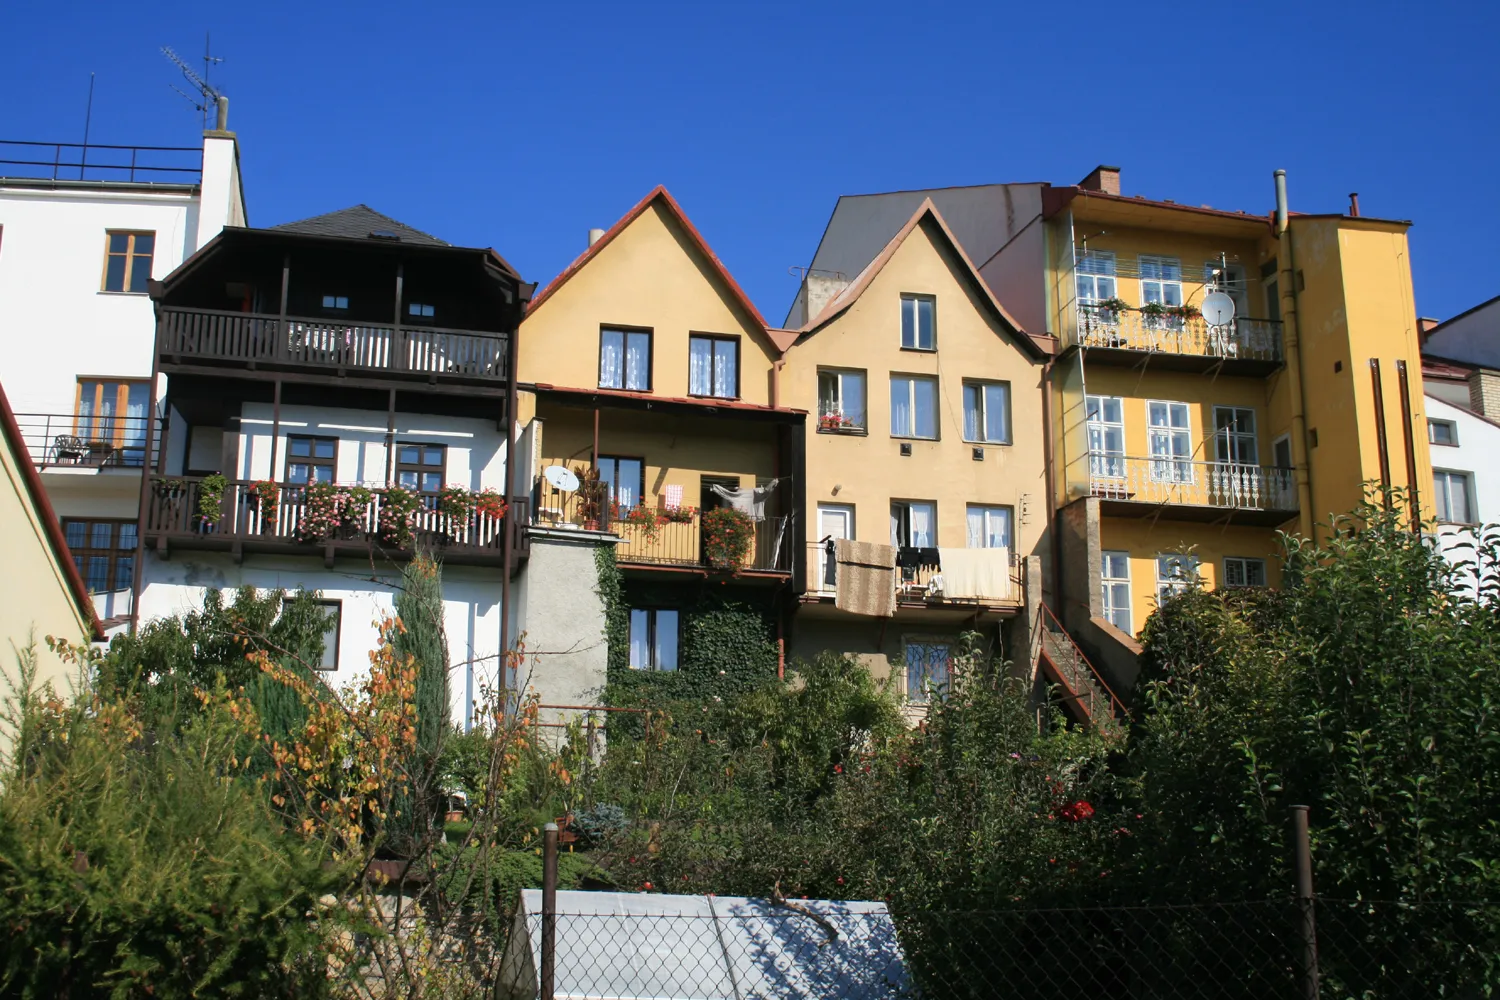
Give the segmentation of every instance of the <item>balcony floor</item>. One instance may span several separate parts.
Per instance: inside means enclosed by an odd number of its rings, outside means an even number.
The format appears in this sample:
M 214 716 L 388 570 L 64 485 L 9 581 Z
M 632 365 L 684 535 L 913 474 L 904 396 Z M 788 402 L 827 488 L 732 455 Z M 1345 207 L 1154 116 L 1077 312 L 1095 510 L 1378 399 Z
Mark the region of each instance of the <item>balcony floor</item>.
M 1271 510 L 1254 508 L 1140 501 L 1101 497 L 1099 503 L 1101 516 L 1142 519 L 1157 515 L 1170 520 L 1200 523 L 1228 523 L 1251 526 L 1274 527 L 1296 518 L 1299 513 L 1295 510 Z
M 1282 360 L 1252 359 L 1145 350 L 1093 346 L 1085 348 L 1076 347 L 1071 350 L 1086 350 L 1086 359 L 1089 363 L 1117 367 L 1134 368 L 1144 366 L 1149 370 L 1175 371 L 1199 374 L 1216 372 L 1220 374 L 1247 377 L 1265 377 L 1285 367 Z

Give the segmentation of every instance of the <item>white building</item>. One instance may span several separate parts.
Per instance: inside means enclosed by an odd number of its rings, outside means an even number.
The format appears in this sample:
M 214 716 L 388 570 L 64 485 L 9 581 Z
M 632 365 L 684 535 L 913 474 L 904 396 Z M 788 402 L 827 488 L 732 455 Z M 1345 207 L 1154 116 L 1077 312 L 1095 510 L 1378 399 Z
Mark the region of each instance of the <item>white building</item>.
M 0 184 L 0 327 L 8 347 L 0 356 L 0 379 L 17 413 L 17 421 L 102 620 L 112 632 L 130 622 L 141 471 L 157 438 L 160 385 L 152 386 L 154 321 L 148 290 L 226 225 L 246 225 L 235 134 L 225 130 L 226 104 L 216 130 L 205 132 L 202 147 L 166 148 L 0 142 Z

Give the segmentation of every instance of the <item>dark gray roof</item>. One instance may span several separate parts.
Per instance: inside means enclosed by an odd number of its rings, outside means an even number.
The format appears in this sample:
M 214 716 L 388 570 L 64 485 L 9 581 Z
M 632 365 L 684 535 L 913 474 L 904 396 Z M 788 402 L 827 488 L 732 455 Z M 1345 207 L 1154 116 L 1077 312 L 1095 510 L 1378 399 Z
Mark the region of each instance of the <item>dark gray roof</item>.
M 446 242 L 373 210 L 363 203 L 348 208 L 272 227 L 280 231 L 311 235 L 359 239 L 371 239 L 374 232 L 390 232 L 399 235 L 401 243 L 428 246 L 450 246 Z

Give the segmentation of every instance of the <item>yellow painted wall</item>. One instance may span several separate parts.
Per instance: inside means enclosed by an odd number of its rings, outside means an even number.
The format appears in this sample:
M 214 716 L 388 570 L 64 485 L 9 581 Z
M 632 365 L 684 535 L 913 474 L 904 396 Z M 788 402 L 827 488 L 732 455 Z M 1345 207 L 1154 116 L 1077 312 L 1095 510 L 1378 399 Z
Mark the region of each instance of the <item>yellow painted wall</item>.
M 1143 458 L 1148 456 L 1148 400 L 1188 403 L 1194 461 L 1214 461 L 1219 459 L 1214 446 L 1214 406 L 1250 407 L 1255 411 L 1260 465 L 1271 465 L 1271 440 L 1290 429 L 1288 425 L 1273 425 L 1269 412 L 1269 387 L 1264 379 L 1165 371 L 1142 373 L 1132 369 L 1088 363 L 1085 358 L 1085 380 L 1087 395 L 1122 396 L 1126 456 Z M 1080 463 L 1086 475 L 1088 465 Z
M 1183 302 L 1200 306 L 1205 294 L 1204 266 L 1207 261 L 1218 261 L 1221 252 L 1227 255 L 1229 264 L 1243 269 L 1246 281 L 1244 318 L 1268 319 L 1263 286 L 1260 277 L 1260 265 L 1269 257 L 1260 241 L 1228 239 L 1222 236 L 1132 228 L 1109 225 L 1103 235 L 1096 235 L 1098 228 L 1086 221 L 1078 221 L 1075 239 L 1088 236 L 1089 251 L 1114 251 L 1117 256 L 1117 272 L 1130 271 L 1130 275 L 1117 273 L 1117 295 L 1133 308 L 1145 302 L 1136 273 L 1136 259 L 1141 255 L 1176 257 L 1181 263 Z
M 755 320 L 737 303 L 709 261 L 702 256 L 672 214 L 659 201 L 652 204 L 527 317 L 520 327 L 518 378 L 522 381 L 585 388 L 598 386 L 601 327 L 649 328 L 652 332 L 651 394 L 678 397 L 688 396 L 688 340 L 690 332 L 739 336 L 740 398 L 763 405 L 770 403 L 770 370 L 777 352 Z
M 47 634 L 79 643 L 88 640 L 90 624 L 74 602 L 63 568 L 49 542 L 41 515 L 31 500 L 18 459 L 5 439 L 0 438 L 0 550 L 6 553 L 4 570 L 0 577 L 0 667 L 14 682 L 18 665 L 12 646 L 24 647 L 34 639 L 38 664 L 37 683 L 50 682 L 60 695 L 69 695 L 74 671 L 46 648 Z M 0 754 L 8 750 L 11 734 L 0 730 Z
M 782 378 L 785 405 L 807 409 L 807 537 L 815 542 L 818 503 L 854 504 L 856 537 L 889 544 L 891 499 L 936 501 L 939 546 L 965 547 L 967 503 L 1011 506 L 1018 552 L 1031 555 L 1040 546 L 1047 520 L 1042 414 L 1042 364 L 1023 351 L 961 276 L 965 265 L 947 249 L 940 233 L 929 220 L 913 230 L 849 310 L 790 348 Z M 857 368 L 867 371 L 867 436 L 828 434 L 817 431 L 818 367 Z M 967 378 L 1010 382 L 1012 445 L 983 445 L 983 461 L 972 459 L 973 443 L 963 441 L 963 380 Z M 890 377 L 894 372 L 938 376 L 938 440 L 897 439 L 891 436 Z M 936 352 L 901 350 L 901 294 L 935 295 Z M 912 456 L 900 456 L 902 440 L 910 440 Z
M 1105 516 L 1100 521 L 1101 550 L 1127 551 L 1130 555 L 1130 569 L 1132 634 L 1138 633 L 1156 606 L 1157 554 L 1167 552 L 1190 551 L 1199 558 L 1199 573 L 1205 587 L 1211 589 L 1222 585 L 1224 556 L 1262 558 L 1266 560 L 1268 585 L 1280 586 L 1281 569 L 1278 557 L 1280 550 L 1275 529 L 1207 524 L 1148 518 L 1132 519 Z

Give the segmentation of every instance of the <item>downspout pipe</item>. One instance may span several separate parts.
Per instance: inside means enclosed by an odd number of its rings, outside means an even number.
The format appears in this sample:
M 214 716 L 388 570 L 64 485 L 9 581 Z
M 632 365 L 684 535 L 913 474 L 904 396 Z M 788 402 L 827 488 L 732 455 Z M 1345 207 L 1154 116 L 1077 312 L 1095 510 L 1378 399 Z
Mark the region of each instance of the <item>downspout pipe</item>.
M 1056 521 L 1056 507 L 1058 500 L 1055 456 L 1052 387 L 1054 359 L 1050 357 L 1043 366 L 1042 381 L 1042 413 L 1045 484 L 1047 499 L 1045 506 L 1051 553 L 1051 571 L 1050 578 L 1055 613 L 1061 619 L 1064 606 L 1061 576 L 1061 542 Z M 1045 586 L 1044 595 L 1038 595 L 1039 604 L 1045 595 Z
M 1296 279 L 1292 239 L 1289 225 L 1285 170 L 1274 171 L 1275 189 L 1275 230 L 1278 243 L 1279 285 L 1285 352 L 1292 410 L 1292 435 L 1293 462 L 1298 498 L 1298 527 L 1301 534 L 1310 540 L 1313 536 L 1313 517 L 1308 439 L 1305 413 L 1306 404 L 1297 310 Z

